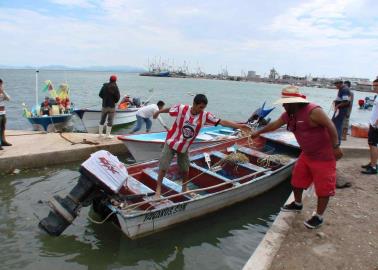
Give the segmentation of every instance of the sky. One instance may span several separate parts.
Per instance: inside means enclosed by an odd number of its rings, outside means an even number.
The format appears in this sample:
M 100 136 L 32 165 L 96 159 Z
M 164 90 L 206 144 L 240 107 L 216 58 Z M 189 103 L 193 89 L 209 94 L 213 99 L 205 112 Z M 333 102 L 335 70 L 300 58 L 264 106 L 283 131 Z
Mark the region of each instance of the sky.
M 311 1 L 287 0 L 276 1 L 236 0 L 188 0 L 184 1 L 170 0 L 153 1 L 149 0 L 47 0 L 43 1 L 9 0 L 0 0 L 0 65 L 25 66 L 63 65 L 75 67 L 88 66 L 109 66 L 124 65 L 148 68 L 148 63 L 161 61 L 174 66 L 188 65 L 189 69 L 193 72 L 199 69 L 204 72 L 215 74 L 227 69 L 229 74 L 237 76 L 252 70 L 263 76 L 268 74 L 273 66 L 280 75 L 287 74 L 299 76 L 310 75 L 314 77 L 336 77 L 343 76 L 375 79 L 378 74 L 378 0 L 315 0 Z

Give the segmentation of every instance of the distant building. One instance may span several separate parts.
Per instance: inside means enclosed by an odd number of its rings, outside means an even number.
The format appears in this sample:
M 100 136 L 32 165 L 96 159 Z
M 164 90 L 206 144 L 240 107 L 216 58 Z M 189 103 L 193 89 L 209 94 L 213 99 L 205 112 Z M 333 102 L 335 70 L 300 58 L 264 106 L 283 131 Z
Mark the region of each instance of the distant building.
M 248 71 L 247 78 L 250 79 L 256 78 L 256 71 Z
M 273 68 L 270 70 L 269 79 L 274 80 L 278 79 L 279 77 L 279 75 L 277 71 Z

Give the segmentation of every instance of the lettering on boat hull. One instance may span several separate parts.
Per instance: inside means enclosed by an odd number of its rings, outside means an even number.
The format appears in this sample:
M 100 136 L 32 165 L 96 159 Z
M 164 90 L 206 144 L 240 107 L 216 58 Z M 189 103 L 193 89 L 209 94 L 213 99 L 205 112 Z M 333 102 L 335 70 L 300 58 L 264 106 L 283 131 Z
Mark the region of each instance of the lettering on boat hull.
M 185 211 L 186 207 L 187 204 L 179 204 L 181 205 L 174 206 L 151 213 L 146 214 L 144 220 L 145 221 L 151 220 L 155 220 L 155 219 L 176 214 L 176 213 Z

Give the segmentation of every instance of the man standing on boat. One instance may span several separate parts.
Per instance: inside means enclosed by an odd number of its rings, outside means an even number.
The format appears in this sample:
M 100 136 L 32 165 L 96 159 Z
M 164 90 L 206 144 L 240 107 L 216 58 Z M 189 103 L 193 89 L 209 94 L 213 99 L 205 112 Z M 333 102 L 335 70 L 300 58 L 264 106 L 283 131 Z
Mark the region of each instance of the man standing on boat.
M 160 113 L 169 113 L 169 115 L 176 118 L 171 128 L 168 132 L 163 150 L 160 158 L 159 169 L 156 192 L 155 196 L 159 198 L 161 194 L 161 189 L 162 181 L 166 173 L 175 154 L 177 154 L 177 162 L 183 177 L 182 192 L 188 191 L 187 185 L 189 180 L 189 167 L 190 163 L 188 153 L 188 149 L 195 139 L 201 129 L 205 124 L 214 125 L 220 125 L 237 129 L 241 129 L 246 132 L 250 131 L 249 125 L 244 124 L 240 124 L 230 121 L 219 119 L 209 112 L 205 111 L 208 101 L 206 96 L 202 94 L 197 94 L 194 98 L 192 106 L 179 104 L 168 108 L 164 108 L 154 113 L 154 118 L 158 117 Z
M 5 136 L 6 122 L 6 118 L 5 101 L 9 101 L 10 100 L 10 96 L 5 92 L 2 79 L 0 79 L 0 150 L 3 150 L 2 146 L 9 146 L 13 145 L 6 141 Z
M 152 123 L 151 118 L 152 116 L 155 120 L 154 113 L 164 108 L 165 103 L 164 102 L 160 100 L 157 104 L 150 104 L 145 106 L 138 110 L 137 114 L 136 115 L 137 121 L 136 125 L 132 131 L 131 130 L 131 134 L 136 132 L 140 130 L 142 126 L 142 125 L 144 121 L 146 125 L 146 131 L 147 133 L 151 131 Z M 158 120 L 164 128 L 168 131 L 168 128 L 162 119 L 159 114 L 157 117 Z
M 308 220 L 304 222 L 305 226 L 312 229 L 316 228 L 322 225 L 323 221 L 323 213 L 325 212 L 330 196 L 335 195 L 336 175 L 336 160 L 342 157 L 338 136 L 335 126 L 325 113 L 321 107 L 308 101 L 305 96 L 300 93 L 298 88 L 294 86 L 288 86 L 282 90 L 282 98 L 275 103 L 279 104 L 283 104 L 285 111 L 277 120 L 269 124 L 261 130 L 252 133 L 251 137 L 254 138 L 263 133 L 275 130 L 286 124 L 289 131 L 293 132 L 302 151 L 297 161 L 292 174 L 291 182 L 295 199 L 292 203 L 286 205 L 281 208 L 282 211 L 291 211 L 298 212 L 302 210 L 302 196 L 303 190 L 309 188 L 313 182 L 318 199 L 316 213 Z
M 120 93 L 116 82 L 117 80 L 116 75 L 111 75 L 108 83 L 104 83 L 100 91 L 99 95 L 102 99 L 102 108 L 101 119 L 99 125 L 99 136 L 102 136 L 105 122 L 107 118 L 106 135 L 107 138 L 111 138 L 111 135 L 110 135 L 112 127 L 115 114 L 115 104 L 119 101 L 120 97 Z
M 378 148 L 377 149 L 378 143 L 378 101 L 376 97 L 374 100 L 374 104 L 372 109 L 371 116 L 369 122 L 368 141 L 370 152 L 370 163 L 362 166 L 363 169 L 366 169 L 363 171 L 361 171 L 361 173 L 366 174 L 377 174 Z M 378 79 L 377 79 L 373 81 L 373 89 L 374 93 L 378 94 Z

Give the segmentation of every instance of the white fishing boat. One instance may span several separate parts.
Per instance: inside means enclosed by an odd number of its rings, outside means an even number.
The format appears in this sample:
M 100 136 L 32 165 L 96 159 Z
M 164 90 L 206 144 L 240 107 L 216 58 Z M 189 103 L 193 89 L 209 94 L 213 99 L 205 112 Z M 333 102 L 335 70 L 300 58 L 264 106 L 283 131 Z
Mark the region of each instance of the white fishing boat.
M 270 139 L 252 144 L 246 137 L 208 147 L 196 149 L 190 153 L 189 187 L 191 191 L 183 192 L 177 164 L 174 160 L 162 184 L 162 193 L 160 197 L 152 196 L 156 188 L 158 168 L 158 161 L 151 161 L 126 167 L 108 152 L 102 150 L 95 153 L 80 167 L 81 176 L 78 183 L 66 197 L 55 196 L 50 201 L 51 210 L 48 216 L 39 223 L 40 227 L 52 235 L 58 236 L 75 220 L 81 206 L 93 204 L 93 209 L 103 219 L 98 222 L 112 221 L 128 238 L 135 239 L 167 229 L 174 225 L 197 218 L 266 192 L 289 177 L 293 166 L 300 151 L 297 146 L 289 142 L 281 143 Z M 265 151 L 268 146 L 269 154 Z
M 139 134 L 129 134 L 117 136 L 117 138 L 123 142 L 127 149 L 136 161 L 138 162 L 155 159 L 158 159 L 160 155 L 166 139 L 167 133 L 166 131 L 164 132 L 143 133 Z M 219 125 L 217 126 L 213 126 L 205 127 L 201 129 L 199 134 L 193 143 L 190 147 L 192 149 L 213 145 L 220 142 L 228 140 L 237 138 L 238 131 L 231 128 L 225 127 Z
M 136 121 L 136 114 L 139 109 L 144 106 L 148 104 L 153 95 L 153 89 L 149 89 L 148 92 L 151 94 L 145 101 L 141 102 L 139 97 L 132 98 L 128 95 L 124 96 L 117 106 L 113 122 L 113 128 L 119 128 L 130 124 Z M 87 108 L 83 109 L 79 109 L 73 111 L 80 119 L 86 132 L 91 133 L 97 133 L 101 116 L 101 109 L 94 109 Z
M 101 118 L 101 110 L 89 109 L 78 109 L 73 111 L 81 120 L 86 132 L 91 133 L 97 133 L 98 131 L 99 122 Z M 123 110 L 117 109 L 115 115 L 113 123 L 113 127 L 119 128 L 120 127 L 125 126 L 131 123 L 136 121 L 136 114 L 139 109 L 135 107 L 133 108 L 128 108 Z

